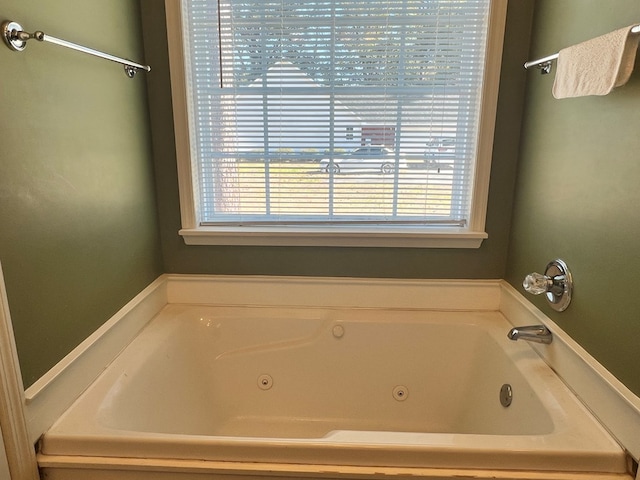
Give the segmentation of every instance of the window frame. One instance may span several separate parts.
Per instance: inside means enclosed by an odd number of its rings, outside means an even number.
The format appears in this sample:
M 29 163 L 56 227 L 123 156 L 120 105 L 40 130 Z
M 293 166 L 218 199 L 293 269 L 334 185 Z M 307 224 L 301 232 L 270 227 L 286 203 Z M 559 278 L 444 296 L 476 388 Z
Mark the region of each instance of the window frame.
M 465 227 L 357 226 L 324 225 L 312 226 L 288 226 L 284 225 L 264 226 L 204 226 L 200 224 L 197 200 L 197 174 L 192 167 L 192 156 L 196 154 L 194 134 L 190 129 L 185 62 L 182 35 L 182 15 L 181 0 L 165 0 L 169 59 L 181 218 L 180 234 L 187 245 L 259 245 L 300 246 L 389 247 L 435 248 L 479 248 L 488 235 L 485 231 L 491 165 L 507 4 L 508 0 L 491 0 L 490 5 L 483 89 L 481 96 L 478 132 L 477 155 L 474 171 L 469 225 Z

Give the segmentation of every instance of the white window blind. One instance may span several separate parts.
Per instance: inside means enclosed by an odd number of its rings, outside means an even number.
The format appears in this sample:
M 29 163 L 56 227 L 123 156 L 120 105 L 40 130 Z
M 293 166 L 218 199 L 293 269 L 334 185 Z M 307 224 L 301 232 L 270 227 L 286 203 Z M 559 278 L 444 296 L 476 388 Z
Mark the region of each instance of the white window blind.
M 200 225 L 352 225 L 467 226 L 470 216 L 490 0 L 184 0 L 183 23 L 191 123 L 194 178 Z

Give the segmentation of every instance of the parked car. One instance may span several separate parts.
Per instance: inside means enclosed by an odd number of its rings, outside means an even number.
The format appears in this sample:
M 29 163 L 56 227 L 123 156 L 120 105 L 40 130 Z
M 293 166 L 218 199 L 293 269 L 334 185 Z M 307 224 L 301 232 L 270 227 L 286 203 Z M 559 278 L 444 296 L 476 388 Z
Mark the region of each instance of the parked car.
M 456 150 L 455 138 L 450 137 L 431 138 L 426 144 L 426 148 L 424 152 L 424 163 L 426 168 L 437 169 L 439 173 L 442 167 L 450 167 L 451 161 L 455 158 Z
M 430 139 L 426 144 L 426 148 L 423 154 L 427 157 L 439 157 L 450 158 L 455 156 L 456 141 L 454 137 L 441 137 Z
M 348 169 L 359 170 L 375 170 L 384 173 L 394 173 L 396 165 L 396 156 L 393 151 L 383 146 L 374 145 L 370 146 L 360 147 L 344 155 L 335 157 L 332 162 L 327 158 L 323 158 L 320 162 L 320 168 L 327 173 L 339 173 L 344 170 Z M 400 161 L 400 168 L 407 168 L 406 161 L 401 156 Z

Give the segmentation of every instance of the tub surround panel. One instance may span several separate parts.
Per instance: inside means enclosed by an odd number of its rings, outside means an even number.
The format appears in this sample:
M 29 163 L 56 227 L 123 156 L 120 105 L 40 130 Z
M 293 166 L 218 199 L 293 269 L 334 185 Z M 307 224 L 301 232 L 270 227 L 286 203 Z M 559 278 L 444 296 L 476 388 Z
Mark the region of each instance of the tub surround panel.
M 638 458 L 637 433 L 640 429 L 640 400 L 611 377 L 594 359 L 568 339 L 561 329 L 523 298 L 515 289 L 500 281 L 482 281 L 442 282 L 439 290 L 437 281 L 411 281 L 283 277 L 279 278 L 166 275 L 158 279 L 159 285 L 146 291 L 153 307 L 143 307 L 146 298 L 140 298 L 140 311 L 147 311 L 148 318 L 131 319 L 126 315 L 117 321 L 126 323 L 133 320 L 137 327 L 114 327 L 109 330 L 114 336 L 107 341 L 112 344 L 112 351 L 118 351 L 117 342 L 123 347 L 129 343 L 140 325 L 151 319 L 154 312 L 164 304 L 174 305 L 191 303 L 202 305 L 283 305 L 306 306 L 332 304 L 348 308 L 356 304 L 371 308 L 388 308 L 411 311 L 416 300 L 422 309 L 442 309 L 444 298 L 451 306 L 457 297 L 464 308 L 456 310 L 499 311 L 514 325 L 545 323 L 550 327 L 557 339 L 552 345 L 535 347 L 537 351 L 552 368 L 558 369 L 563 379 L 596 414 L 610 431 L 634 457 Z M 27 419 L 31 428 L 30 434 L 36 439 L 59 415 L 60 400 L 49 402 L 50 395 L 64 396 L 67 406 L 74 401 L 78 393 L 86 388 L 91 380 L 89 376 L 77 375 L 74 388 L 58 388 L 55 384 L 64 380 L 67 374 L 87 368 L 94 376 L 102 370 L 107 362 L 93 358 L 94 365 L 90 367 L 82 366 L 85 362 L 92 363 L 92 354 L 75 354 L 73 361 L 67 362 L 30 396 L 32 404 L 38 403 L 42 409 L 38 411 L 40 420 L 32 422 L 29 416 L 36 413 L 27 406 Z M 66 460 L 72 464 L 77 460 L 42 456 L 41 461 L 61 466 Z M 56 411 L 46 415 L 47 405 L 57 405 Z M 100 338 L 95 338 L 95 348 L 100 348 Z M 403 287 L 407 287 L 406 296 L 402 295 Z M 412 308 L 404 310 L 407 301 Z M 215 472 L 219 467 L 209 465 Z M 521 478 L 516 476 L 506 476 L 502 478 Z M 534 477 L 536 478 L 565 478 L 561 477 Z M 47 417 L 51 423 L 41 421 Z
M 395 280 L 317 277 L 239 276 L 169 275 L 168 302 L 207 305 L 268 305 L 352 307 L 357 308 L 406 308 L 448 310 L 485 310 L 494 311 L 499 308 L 500 291 L 499 280 Z
M 160 277 L 129 302 L 119 311 L 50 370 L 25 391 L 25 407 L 28 431 L 33 444 L 91 383 L 102 373 L 104 369 L 140 331 L 167 303 L 166 280 Z

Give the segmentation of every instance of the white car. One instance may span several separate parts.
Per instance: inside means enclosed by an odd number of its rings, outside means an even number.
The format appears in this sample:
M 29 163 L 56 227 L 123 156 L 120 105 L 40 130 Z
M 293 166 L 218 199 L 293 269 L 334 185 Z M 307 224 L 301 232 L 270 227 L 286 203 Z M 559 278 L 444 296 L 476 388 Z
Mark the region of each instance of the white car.
M 456 147 L 455 138 L 451 137 L 431 138 L 426 144 L 426 148 L 424 152 L 424 163 L 426 168 L 437 168 L 438 172 L 443 168 L 450 167 L 451 162 L 454 160 L 456 153 Z
M 344 155 L 335 157 L 331 163 L 330 159 L 325 158 L 320 161 L 320 168 L 327 173 L 339 173 L 347 169 L 360 170 L 375 170 L 386 174 L 394 172 L 396 167 L 396 156 L 391 150 L 383 146 L 364 146 L 356 149 Z M 400 168 L 407 168 L 404 158 L 399 159 Z
M 451 158 L 455 156 L 455 151 L 456 147 L 455 138 L 451 137 L 443 137 L 439 138 L 434 138 L 429 140 L 426 144 L 426 148 L 424 152 L 425 157 L 440 158 Z

